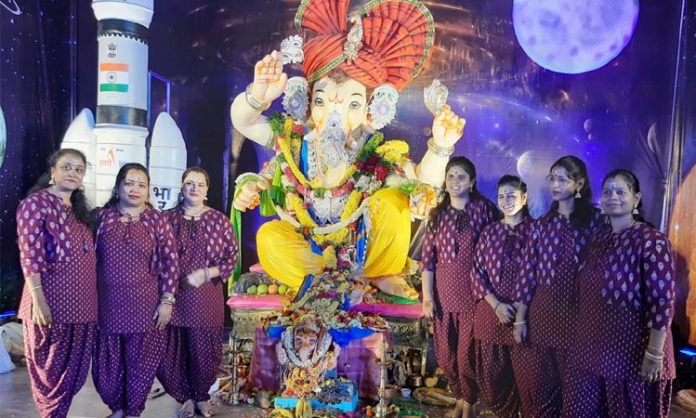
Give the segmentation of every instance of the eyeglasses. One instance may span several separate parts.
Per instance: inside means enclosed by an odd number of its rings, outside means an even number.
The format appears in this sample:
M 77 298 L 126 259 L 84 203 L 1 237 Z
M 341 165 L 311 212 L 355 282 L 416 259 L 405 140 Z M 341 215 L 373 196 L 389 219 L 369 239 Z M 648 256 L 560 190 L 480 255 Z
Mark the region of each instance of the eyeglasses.
M 71 164 L 66 164 L 58 167 L 63 171 L 68 172 L 75 170 L 74 171 L 79 175 L 83 175 L 85 172 L 85 167 L 83 166 L 74 166 Z
M 561 176 L 548 175 L 545 179 L 548 184 L 551 184 L 556 183 L 561 186 L 564 187 L 571 183 L 569 182 L 575 181 L 569 177 Z

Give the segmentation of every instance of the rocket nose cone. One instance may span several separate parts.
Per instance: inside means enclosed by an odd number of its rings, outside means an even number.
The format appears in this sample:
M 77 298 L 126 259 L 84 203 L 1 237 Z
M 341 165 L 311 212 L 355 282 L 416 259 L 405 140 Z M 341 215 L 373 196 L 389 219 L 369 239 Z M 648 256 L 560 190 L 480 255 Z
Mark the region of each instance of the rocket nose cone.
M 97 20 L 113 19 L 134 22 L 149 28 L 154 12 L 154 0 L 93 0 L 92 5 Z
M 89 109 L 85 108 L 78 115 L 71 123 L 66 132 L 63 138 L 63 141 L 83 142 L 93 142 L 97 139 L 93 131 L 95 123 L 94 117 L 92 113 Z
M 169 148 L 186 148 L 184 139 L 182 134 L 176 123 L 168 113 L 163 112 L 158 115 L 153 129 L 151 141 L 151 147 L 163 147 L 165 146 Z

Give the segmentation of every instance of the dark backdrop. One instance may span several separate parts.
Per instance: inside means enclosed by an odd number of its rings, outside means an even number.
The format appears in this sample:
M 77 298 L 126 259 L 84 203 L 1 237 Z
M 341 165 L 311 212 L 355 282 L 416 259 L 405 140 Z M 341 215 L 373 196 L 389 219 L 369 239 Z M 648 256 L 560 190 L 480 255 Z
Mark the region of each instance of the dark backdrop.
M 693 118 L 683 117 L 681 136 L 674 134 L 675 105 L 687 97 L 684 83 L 674 94 L 680 41 L 682 62 L 693 55 L 692 36 L 680 36 L 682 1 L 643 0 L 634 38 L 617 58 L 598 70 L 578 75 L 564 75 L 545 70 L 529 59 L 516 41 L 511 18 L 512 0 L 436 0 L 428 3 L 437 24 L 436 47 L 430 68 L 401 95 L 396 122 L 386 130 L 387 136 L 407 139 L 417 162 L 423 154 L 432 118 L 422 104 L 422 88 L 438 77 L 450 87 L 450 104 L 468 120 L 464 139 L 457 145 L 457 153 L 469 156 L 476 163 L 482 192 L 492 198 L 497 179 L 504 173 L 519 173 L 529 182 L 531 211 L 537 215 L 545 211 L 549 202 L 542 179 L 552 161 L 565 154 L 576 154 L 587 161 L 596 196 L 604 174 L 619 165 L 636 171 L 643 182 L 647 219 L 660 226 L 671 145 L 676 138 L 688 151 L 681 171 L 686 174 L 694 164 L 693 128 L 687 132 L 683 126 L 693 123 Z M 75 114 L 85 107 L 96 108 L 96 24 L 89 0 L 17 0 L 21 15 L 0 5 L 0 103 L 7 119 L 9 137 L 6 160 L 0 170 L 0 312 L 15 308 L 22 281 L 18 266 L 14 214 L 17 203 L 45 168 L 45 158 L 58 147 L 63 134 Z M 300 1 L 156 0 L 150 37 L 150 69 L 172 82 L 172 99 L 170 111 L 182 130 L 187 145 L 189 165 L 203 165 L 212 175 L 211 206 L 227 211 L 231 194 L 230 153 L 232 130 L 228 109 L 232 99 L 251 81 L 253 63 L 278 46 L 283 38 L 296 31 L 291 22 Z M 254 235 L 262 219 L 256 214 L 245 215 L 242 240 L 245 267 L 256 261 Z M 238 172 L 256 171 L 269 155 L 261 148 L 245 142 L 238 163 Z M 161 95 L 153 94 L 152 123 L 163 108 Z M 682 69 L 678 80 L 695 76 L 693 65 Z M 684 22 L 696 22 L 693 11 L 684 15 Z M 297 68 L 290 68 L 291 75 L 298 74 Z

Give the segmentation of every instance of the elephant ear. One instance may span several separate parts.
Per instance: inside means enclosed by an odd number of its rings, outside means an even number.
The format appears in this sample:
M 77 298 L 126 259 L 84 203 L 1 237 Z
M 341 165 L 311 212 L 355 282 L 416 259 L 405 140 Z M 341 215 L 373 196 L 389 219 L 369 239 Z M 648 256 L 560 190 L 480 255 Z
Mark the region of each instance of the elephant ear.
M 399 98 L 399 94 L 395 87 L 390 84 L 385 84 L 377 87 L 373 92 L 369 106 L 369 117 L 371 125 L 374 129 L 379 130 L 388 125 L 396 116 L 396 106 Z
M 293 120 L 304 121 L 307 117 L 309 105 L 309 87 L 306 78 L 302 77 L 293 77 L 288 80 L 285 89 L 282 104 L 285 111 Z

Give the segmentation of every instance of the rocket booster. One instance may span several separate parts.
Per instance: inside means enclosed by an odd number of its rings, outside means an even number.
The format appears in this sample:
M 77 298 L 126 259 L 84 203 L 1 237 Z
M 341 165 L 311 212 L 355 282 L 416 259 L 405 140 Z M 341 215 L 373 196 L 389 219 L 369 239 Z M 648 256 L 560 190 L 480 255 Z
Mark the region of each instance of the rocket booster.
M 146 154 L 145 143 L 148 135 L 147 118 L 148 41 L 149 27 L 154 13 L 153 0 L 94 0 L 92 6 L 98 22 L 98 90 L 95 133 L 96 137 L 96 155 L 95 159 L 96 185 L 96 205 L 102 205 L 109 199 L 119 168 L 127 162 L 136 162 L 146 165 Z
M 154 126 L 150 146 L 149 170 L 150 176 L 150 202 L 152 206 L 160 210 L 172 209 L 177 204 L 181 188 L 181 177 L 186 168 L 187 158 L 187 152 L 184 139 L 180 130 L 171 116 L 167 112 L 162 112 L 158 116 Z

